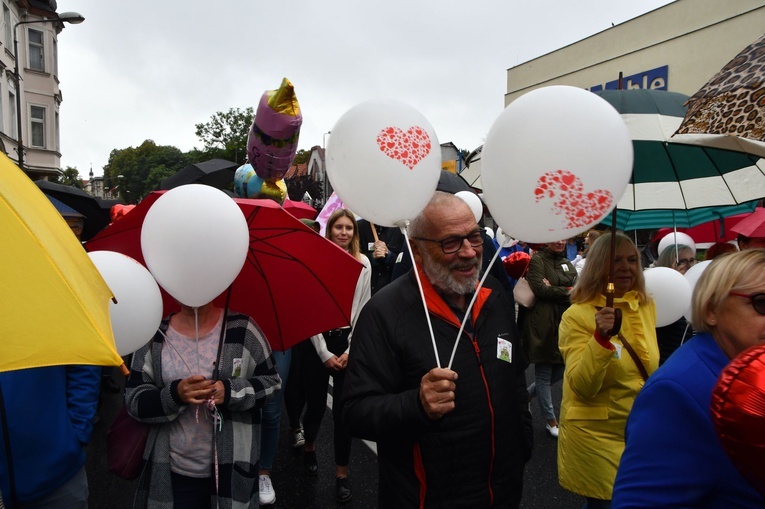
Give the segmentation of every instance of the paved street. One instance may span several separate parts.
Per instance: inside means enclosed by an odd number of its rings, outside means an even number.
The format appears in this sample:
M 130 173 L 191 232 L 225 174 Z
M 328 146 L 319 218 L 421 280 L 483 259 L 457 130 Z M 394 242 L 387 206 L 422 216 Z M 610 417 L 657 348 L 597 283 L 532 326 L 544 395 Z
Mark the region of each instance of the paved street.
M 334 470 L 332 448 L 332 416 L 329 410 L 325 417 L 317 443 L 318 458 L 320 469 L 318 477 L 309 477 L 303 469 L 301 456 L 290 447 L 285 420 L 282 420 L 282 436 L 272 476 L 277 496 L 276 504 L 271 507 L 286 509 L 321 509 L 339 507 L 334 498 Z M 556 440 L 545 433 L 544 422 L 539 416 L 537 404 L 535 400 L 532 404 L 535 428 L 535 448 L 533 457 L 527 466 L 523 502 L 521 507 L 525 509 L 578 509 L 584 500 L 560 488 L 557 482 L 556 455 Z M 106 429 L 116 413 L 122 395 L 106 393 L 88 452 L 87 468 L 90 485 L 90 509 L 130 509 L 132 505 L 136 482 L 125 481 L 108 472 L 106 460 Z M 377 506 L 377 477 L 376 456 L 363 441 L 354 440 L 349 475 L 353 492 L 353 500 L 345 508 L 371 508 Z M 557 409 L 561 396 L 559 384 L 552 390 Z M 534 371 L 529 368 L 527 375 Z

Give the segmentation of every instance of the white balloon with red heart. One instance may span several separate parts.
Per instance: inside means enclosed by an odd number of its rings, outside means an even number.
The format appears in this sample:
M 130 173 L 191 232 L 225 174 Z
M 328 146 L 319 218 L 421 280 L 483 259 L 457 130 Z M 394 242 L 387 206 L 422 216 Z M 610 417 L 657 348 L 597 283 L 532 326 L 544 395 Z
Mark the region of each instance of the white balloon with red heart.
M 614 207 L 624 193 L 632 173 L 633 149 L 629 131 L 621 116 L 608 102 L 585 90 L 567 86 L 551 86 L 532 91 L 513 101 L 496 119 L 489 132 L 482 150 L 481 173 L 484 200 L 494 219 L 508 235 L 534 243 L 545 243 L 573 237 L 602 221 Z
M 691 297 L 691 287 L 688 280 L 679 272 L 673 269 L 665 267 L 654 267 L 644 271 L 646 290 L 652 297 L 655 303 L 656 311 L 656 326 L 661 327 L 669 325 L 680 319 L 689 308 Z
M 152 338 L 160 324 L 162 318 L 163 304 L 159 287 L 149 271 L 134 259 L 120 253 L 109 251 L 96 251 L 87 253 L 114 295 L 116 302 L 110 302 L 110 319 L 116 347 L 120 356 L 132 353 L 145 344 Z
M 364 102 L 352 108 L 343 115 L 332 128 L 326 152 L 327 174 L 333 188 L 344 204 L 356 214 L 376 224 L 388 226 L 401 226 L 418 215 L 425 207 L 435 191 L 441 170 L 441 152 L 439 143 L 433 128 L 423 115 L 409 105 L 396 101 L 377 100 Z

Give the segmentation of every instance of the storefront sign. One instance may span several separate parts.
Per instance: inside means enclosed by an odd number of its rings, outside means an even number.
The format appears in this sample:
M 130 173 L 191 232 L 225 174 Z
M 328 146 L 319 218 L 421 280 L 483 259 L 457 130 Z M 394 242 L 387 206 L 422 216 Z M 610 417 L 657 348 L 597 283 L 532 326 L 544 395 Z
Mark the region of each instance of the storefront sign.
M 668 90 L 668 65 L 660 67 L 628 76 L 622 77 L 622 89 L 643 89 Z M 605 83 L 605 86 L 601 84 L 592 86 L 588 89 L 592 92 L 597 92 L 604 89 L 609 90 L 618 90 L 618 79 Z

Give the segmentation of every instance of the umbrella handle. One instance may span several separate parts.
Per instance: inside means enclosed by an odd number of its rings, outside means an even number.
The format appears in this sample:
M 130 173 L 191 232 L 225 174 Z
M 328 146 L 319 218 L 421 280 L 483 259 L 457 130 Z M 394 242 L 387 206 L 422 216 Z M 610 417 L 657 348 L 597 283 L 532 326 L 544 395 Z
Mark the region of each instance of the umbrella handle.
M 621 327 L 622 321 L 622 310 L 618 308 L 614 308 L 614 324 L 612 329 L 607 333 L 611 336 L 615 336 L 618 335 Z M 607 286 L 606 295 L 606 307 L 613 307 L 614 299 L 614 283 L 609 282 Z

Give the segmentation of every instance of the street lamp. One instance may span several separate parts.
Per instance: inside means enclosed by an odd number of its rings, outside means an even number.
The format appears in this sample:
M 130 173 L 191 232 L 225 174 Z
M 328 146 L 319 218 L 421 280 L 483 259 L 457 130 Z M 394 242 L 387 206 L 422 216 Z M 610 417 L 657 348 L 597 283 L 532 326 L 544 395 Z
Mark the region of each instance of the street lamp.
M 323 158 L 322 159 L 324 178 L 322 187 L 324 201 L 325 205 L 329 198 L 329 190 L 330 186 L 326 168 L 327 168 L 326 159 L 326 136 L 331 134 L 331 130 L 323 134 L 322 143 Z
M 45 19 L 20 21 L 14 24 L 13 28 L 14 36 L 14 47 L 15 69 L 14 73 L 16 84 L 16 105 L 17 127 L 17 144 L 18 164 L 19 168 L 25 171 L 24 164 L 24 152 L 22 132 L 21 89 L 21 78 L 19 72 L 19 62 L 20 58 L 18 49 L 17 26 L 24 24 L 54 22 L 59 21 L 74 24 L 78 24 L 83 22 L 85 18 L 81 14 L 74 12 L 65 12 L 58 15 L 58 19 Z

